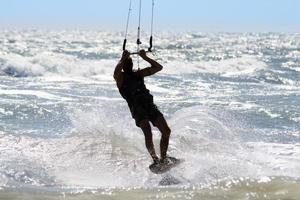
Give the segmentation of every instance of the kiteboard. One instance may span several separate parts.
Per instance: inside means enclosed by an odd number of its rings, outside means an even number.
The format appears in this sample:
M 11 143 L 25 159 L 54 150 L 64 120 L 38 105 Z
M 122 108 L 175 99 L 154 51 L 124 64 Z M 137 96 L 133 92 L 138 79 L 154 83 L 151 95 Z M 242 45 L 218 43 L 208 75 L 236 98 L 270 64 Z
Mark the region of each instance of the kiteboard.
M 168 157 L 168 162 L 164 163 L 162 162 L 154 163 L 149 166 L 150 171 L 156 174 L 162 174 L 166 172 L 180 164 L 183 160 L 172 157 Z

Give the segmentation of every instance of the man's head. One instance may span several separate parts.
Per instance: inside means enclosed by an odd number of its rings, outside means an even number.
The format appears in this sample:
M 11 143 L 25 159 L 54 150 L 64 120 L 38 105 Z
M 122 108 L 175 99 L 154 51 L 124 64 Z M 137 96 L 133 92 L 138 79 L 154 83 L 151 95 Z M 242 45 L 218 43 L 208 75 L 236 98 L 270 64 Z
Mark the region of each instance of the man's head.
M 132 73 L 133 71 L 133 63 L 131 58 L 129 56 L 124 62 L 123 71 L 126 73 Z

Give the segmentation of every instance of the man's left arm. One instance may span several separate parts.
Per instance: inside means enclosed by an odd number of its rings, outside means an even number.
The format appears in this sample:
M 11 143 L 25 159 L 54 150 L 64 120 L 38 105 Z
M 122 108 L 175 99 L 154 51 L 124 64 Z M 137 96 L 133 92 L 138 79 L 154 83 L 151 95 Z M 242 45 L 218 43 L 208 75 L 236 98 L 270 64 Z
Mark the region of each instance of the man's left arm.
M 163 66 L 156 61 L 152 59 L 147 56 L 145 51 L 143 50 L 142 49 L 139 53 L 140 56 L 147 62 L 151 64 L 151 67 L 149 67 L 145 68 L 141 70 L 140 69 L 138 73 L 142 76 L 143 76 L 143 77 L 152 75 L 162 70 L 163 68 Z

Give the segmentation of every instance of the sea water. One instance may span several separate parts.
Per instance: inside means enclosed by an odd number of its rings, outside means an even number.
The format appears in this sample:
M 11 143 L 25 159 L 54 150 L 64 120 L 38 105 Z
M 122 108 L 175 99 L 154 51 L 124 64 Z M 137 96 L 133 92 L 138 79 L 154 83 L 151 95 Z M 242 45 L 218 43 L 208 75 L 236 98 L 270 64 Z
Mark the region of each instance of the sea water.
M 172 131 L 169 149 L 169 155 L 184 159 L 183 163 L 166 174 L 160 175 L 152 174 L 148 168 L 151 161 L 145 147 L 143 133 L 135 125 L 125 101 L 121 98 L 112 76 L 113 72 L 122 52 L 123 33 L 102 31 L 0 30 L 0 199 L 167 199 L 300 199 L 300 34 L 264 33 L 234 33 L 160 32 L 155 35 L 155 53 L 148 55 L 164 65 L 164 69 L 153 76 L 145 78 L 145 83 L 153 95 L 155 102 L 164 115 Z M 150 66 L 144 60 L 133 57 L 135 69 Z M 135 35 L 131 34 L 128 40 L 128 50 L 135 51 Z M 153 126 L 154 144 L 159 147 L 160 133 Z M 148 34 L 142 33 L 143 48 L 147 48 Z

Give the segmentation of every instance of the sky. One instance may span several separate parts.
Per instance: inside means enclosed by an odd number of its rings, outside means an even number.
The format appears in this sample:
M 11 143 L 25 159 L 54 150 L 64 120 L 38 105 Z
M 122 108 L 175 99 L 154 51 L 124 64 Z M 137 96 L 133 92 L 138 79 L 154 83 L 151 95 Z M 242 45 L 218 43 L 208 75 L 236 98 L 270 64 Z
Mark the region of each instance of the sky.
M 217 31 L 240 32 L 300 32 L 300 0 L 155 0 L 155 14 L 154 19 L 155 29 L 161 30 L 192 31 Z M 123 31 L 125 28 L 129 4 L 129 0 L 0 0 L 0 28 L 37 28 L 41 27 L 46 28 L 61 28 L 66 29 L 71 28 L 82 29 L 118 30 Z M 151 7 L 152 0 L 142 0 L 142 22 L 141 26 L 142 30 L 149 31 L 150 27 Z M 137 26 L 139 0 L 132 0 L 132 13 L 129 28 L 131 30 L 136 30 Z

